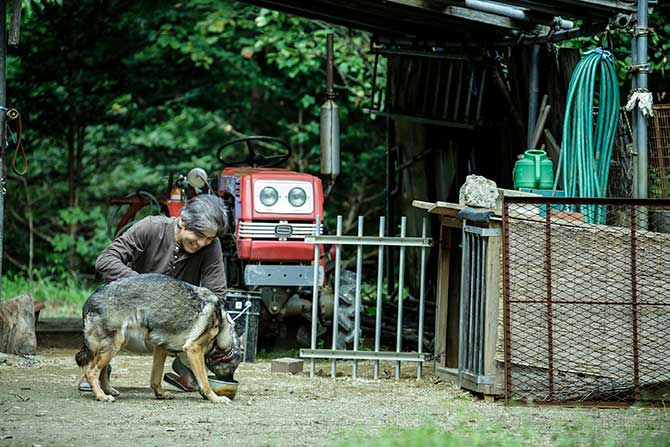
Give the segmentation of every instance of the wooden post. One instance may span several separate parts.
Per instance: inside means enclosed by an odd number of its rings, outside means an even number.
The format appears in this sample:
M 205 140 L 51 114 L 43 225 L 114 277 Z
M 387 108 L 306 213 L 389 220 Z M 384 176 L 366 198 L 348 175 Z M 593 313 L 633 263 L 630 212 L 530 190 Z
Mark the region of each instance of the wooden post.
M 502 278 L 502 229 L 499 224 L 492 223 L 490 228 L 496 228 L 500 230 L 500 235 L 487 238 L 486 279 L 486 289 L 484 335 L 484 368 L 483 372 L 485 376 L 496 376 L 497 370 L 495 357 L 496 353 L 498 337 L 503 335 L 498 333 L 499 321 L 499 317 L 502 300 L 502 286 L 501 282 Z

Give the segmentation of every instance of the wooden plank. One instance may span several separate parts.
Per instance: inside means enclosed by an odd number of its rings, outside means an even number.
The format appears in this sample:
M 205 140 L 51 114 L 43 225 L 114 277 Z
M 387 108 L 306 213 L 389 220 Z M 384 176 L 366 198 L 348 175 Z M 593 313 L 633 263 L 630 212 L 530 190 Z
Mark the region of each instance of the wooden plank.
M 459 219 L 455 217 L 450 216 L 446 216 L 442 215 L 444 216 L 440 216 L 440 224 L 447 227 L 457 229 L 461 229 L 462 227 L 463 222 Z
M 428 202 L 417 200 L 413 200 L 412 205 L 414 207 L 428 210 L 434 206 L 434 202 Z
M 452 383 L 457 386 L 459 382 L 459 373 L 457 368 L 451 368 L 436 366 L 434 370 L 435 374 L 441 379 Z

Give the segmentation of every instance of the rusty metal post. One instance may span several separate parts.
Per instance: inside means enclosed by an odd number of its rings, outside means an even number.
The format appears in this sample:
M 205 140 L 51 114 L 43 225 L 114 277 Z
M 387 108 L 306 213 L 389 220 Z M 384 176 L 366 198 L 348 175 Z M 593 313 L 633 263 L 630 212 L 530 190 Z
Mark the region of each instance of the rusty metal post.
M 637 250 L 637 217 L 638 207 L 635 205 L 631 205 L 631 213 L 630 217 L 631 221 L 631 291 L 632 297 L 631 297 L 633 317 L 633 380 L 635 392 L 635 401 L 640 400 L 639 362 L 638 327 L 638 314 L 637 291 L 637 258 L 636 254 Z
M 503 196 L 503 218 L 502 222 L 503 232 L 503 306 L 504 328 L 504 356 L 505 378 L 505 402 L 508 403 L 511 397 L 511 343 L 510 337 L 511 333 L 510 312 L 510 295 L 509 272 L 510 253 L 509 240 L 509 204 Z
M 549 399 L 554 400 L 554 378 L 553 355 L 553 319 L 552 296 L 552 292 L 551 237 L 551 204 L 545 204 L 546 208 L 545 231 L 545 271 L 547 282 L 547 332 L 548 354 L 549 393 Z

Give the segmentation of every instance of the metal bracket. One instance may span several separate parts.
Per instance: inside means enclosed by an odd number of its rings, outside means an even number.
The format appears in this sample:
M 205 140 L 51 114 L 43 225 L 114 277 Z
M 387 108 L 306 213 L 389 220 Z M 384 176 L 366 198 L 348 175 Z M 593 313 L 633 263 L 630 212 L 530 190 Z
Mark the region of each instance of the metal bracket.
M 640 64 L 632 65 L 627 67 L 627 72 L 640 73 L 647 73 L 647 74 L 652 72 L 651 65 L 650 63 L 646 63 L 644 64 Z
M 646 35 L 650 33 L 653 29 L 653 27 L 645 26 L 647 27 L 641 26 L 635 26 L 633 29 L 633 37 L 637 37 L 641 35 Z
M 496 228 L 484 228 L 465 224 L 462 229 L 466 232 L 479 235 L 483 237 L 496 237 L 501 235 L 500 229 Z

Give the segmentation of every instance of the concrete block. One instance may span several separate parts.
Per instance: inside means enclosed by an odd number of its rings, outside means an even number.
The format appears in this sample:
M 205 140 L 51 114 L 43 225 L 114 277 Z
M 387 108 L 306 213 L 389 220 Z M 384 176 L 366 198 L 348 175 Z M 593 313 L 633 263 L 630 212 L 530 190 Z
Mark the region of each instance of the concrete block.
M 298 359 L 290 358 L 280 358 L 272 360 L 271 365 L 271 372 L 276 373 L 288 373 L 295 374 L 302 373 L 303 369 L 303 361 Z

